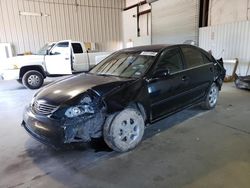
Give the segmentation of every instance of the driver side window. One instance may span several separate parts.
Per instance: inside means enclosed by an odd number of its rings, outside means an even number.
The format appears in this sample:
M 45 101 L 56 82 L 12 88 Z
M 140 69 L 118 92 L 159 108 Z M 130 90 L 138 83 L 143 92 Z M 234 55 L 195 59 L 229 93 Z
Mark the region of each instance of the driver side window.
M 67 54 L 69 53 L 69 47 L 68 49 L 69 45 L 69 42 L 63 42 L 56 44 L 56 46 L 50 51 L 50 55 L 54 55 Z
M 163 71 L 168 69 L 170 74 L 183 70 L 182 56 L 181 58 L 180 52 L 178 48 L 173 48 L 175 49 L 169 49 L 164 51 L 161 55 L 159 61 L 158 61 L 156 70 Z

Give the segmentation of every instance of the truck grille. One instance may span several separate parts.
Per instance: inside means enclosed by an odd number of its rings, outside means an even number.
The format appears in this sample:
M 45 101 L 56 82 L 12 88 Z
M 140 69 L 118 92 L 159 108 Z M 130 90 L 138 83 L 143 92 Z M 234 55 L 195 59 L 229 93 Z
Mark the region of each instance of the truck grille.
M 36 113 L 44 115 L 47 115 L 53 113 L 56 109 L 57 111 L 58 106 L 47 104 L 43 103 L 39 101 L 35 101 L 33 105 L 33 109 Z

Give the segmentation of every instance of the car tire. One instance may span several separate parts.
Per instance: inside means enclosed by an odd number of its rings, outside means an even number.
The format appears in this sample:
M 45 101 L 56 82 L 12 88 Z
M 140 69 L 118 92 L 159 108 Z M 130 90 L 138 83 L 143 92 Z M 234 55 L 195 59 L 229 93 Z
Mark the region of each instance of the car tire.
M 217 83 L 213 83 L 210 87 L 206 96 L 206 98 L 204 102 L 202 104 L 202 108 L 206 110 L 208 110 L 212 109 L 216 106 L 219 94 L 219 89 L 217 85 L 215 84 Z
M 29 89 L 37 89 L 41 87 L 43 85 L 44 79 L 43 75 L 38 71 L 32 70 L 30 71 L 28 71 L 23 75 L 22 82 L 25 87 Z
M 106 120 L 104 125 L 103 132 L 104 139 L 107 145 L 112 149 L 118 152 L 126 152 L 135 148 L 141 141 L 144 133 L 144 129 L 145 125 L 143 117 L 139 111 L 132 108 L 127 108 L 122 111 L 121 112 L 110 115 Z
M 22 80 L 23 79 L 18 79 L 16 80 L 19 84 L 23 85 Z

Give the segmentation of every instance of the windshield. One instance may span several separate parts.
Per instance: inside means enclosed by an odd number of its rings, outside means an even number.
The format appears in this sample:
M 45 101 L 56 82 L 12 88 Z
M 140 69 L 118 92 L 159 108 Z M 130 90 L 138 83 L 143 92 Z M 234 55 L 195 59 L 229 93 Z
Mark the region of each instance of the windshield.
M 47 51 L 48 51 L 56 44 L 54 43 L 48 43 L 46 44 L 35 54 L 40 55 L 46 55 Z
M 133 78 L 137 78 L 143 76 L 147 70 L 154 61 L 157 54 L 156 52 L 143 52 L 139 51 L 135 52 L 126 52 L 122 51 L 114 54 L 105 59 L 99 64 L 93 68 L 90 72 L 91 73 L 99 75 L 109 75 L 121 77 Z

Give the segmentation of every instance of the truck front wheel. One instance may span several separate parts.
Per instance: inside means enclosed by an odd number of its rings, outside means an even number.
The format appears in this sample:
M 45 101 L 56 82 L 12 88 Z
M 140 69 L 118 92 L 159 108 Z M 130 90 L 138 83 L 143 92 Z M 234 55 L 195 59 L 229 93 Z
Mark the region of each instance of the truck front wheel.
M 22 78 L 22 82 L 25 87 L 29 89 L 37 89 L 41 87 L 43 85 L 44 79 L 43 75 L 38 71 L 32 70 L 31 71 L 27 71 L 23 76 Z

